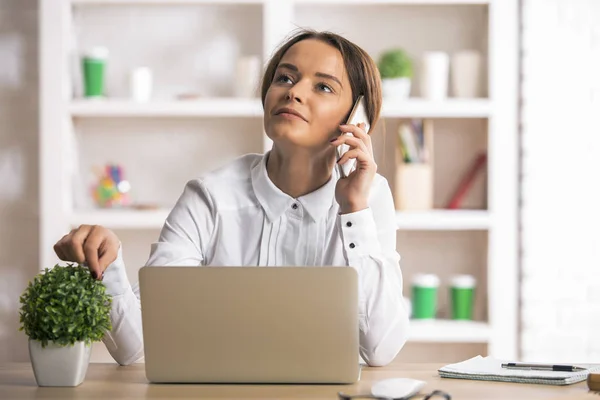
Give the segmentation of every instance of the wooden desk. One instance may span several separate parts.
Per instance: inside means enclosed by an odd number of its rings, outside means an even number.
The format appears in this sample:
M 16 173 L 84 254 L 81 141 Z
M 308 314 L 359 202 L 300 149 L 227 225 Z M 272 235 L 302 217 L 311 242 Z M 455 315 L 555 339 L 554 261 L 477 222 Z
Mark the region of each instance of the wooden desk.
M 381 379 L 396 377 L 408 377 L 427 381 L 426 391 L 437 389 L 445 390 L 452 395 L 453 400 L 514 400 L 523 399 L 586 400 L 600 400 L 600 396 L 589 393 L 585 382 L 562 387 L 554 386 L 443 379 L 437 375 L 438 364 L 409 364 L 393 363 L 385 368 L 363 368 L 361 381 L 353 385 L 229 385 L 211 384 L 207 385 L 185 384 L 174 385 L 160 384 L 150 384 L 146 381 L 143 363 L 122 367 L 115 364 L 90 364 L 85 381 L 76 388 L 37 387 L 30 364 L 22 363 L 0 365 L 0 399 L 176 399 L 180 398 L 193 399 L 336 399 L 338 390 L 350 394 L 368 393 L 372 384 Z

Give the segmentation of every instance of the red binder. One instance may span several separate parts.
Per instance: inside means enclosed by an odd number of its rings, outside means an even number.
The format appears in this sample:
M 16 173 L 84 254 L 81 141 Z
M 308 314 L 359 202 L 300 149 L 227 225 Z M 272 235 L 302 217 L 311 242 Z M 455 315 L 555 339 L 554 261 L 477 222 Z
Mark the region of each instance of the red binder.
M 470 167 L 463 176 L 458 186 L 450 200 L 447 205 L 446 209 L 458 209 L 463 200 L 474 181 L 479 171 L 482 170 L 487 160 L 487 153 L 480 153 L 473 162 Z

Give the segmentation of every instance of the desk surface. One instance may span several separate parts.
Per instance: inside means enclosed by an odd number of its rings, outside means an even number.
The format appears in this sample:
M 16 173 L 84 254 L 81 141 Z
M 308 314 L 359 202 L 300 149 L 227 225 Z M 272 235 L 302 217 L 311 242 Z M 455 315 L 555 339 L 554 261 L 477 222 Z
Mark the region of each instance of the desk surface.
M 71 388 L 37 387 L 30 363 L 12 363 L 0 365 L 0 399 L 166 399 L 186 398 L 219 399 L 336 399 L 339 391 L 349 394 L 368 394 L 372 383 L 382 379 L 396 377 L 408 377 L 426 381 L 427 385 L 423 392 L 439 389 L 444 390 L 452 395 L 453 400 L 494 400 L 543 399 L 566 400 L 600 400 L 600 396 L 589 393 L 585 382 L 566 386 L 554 386 L 508 383 L 474 381 L 440 378 L 437 373 L 440 364 L 404 364 L 395 362 L 385 367 L 363 369 L 360 382 L 353 385 L 260 385 L 182 384 L 178 385 L 166 384 L 149 384 L 146 379 L 143 363 L 124 367 L 113 364 L 90 364 L 85 380 L 79 387 Z

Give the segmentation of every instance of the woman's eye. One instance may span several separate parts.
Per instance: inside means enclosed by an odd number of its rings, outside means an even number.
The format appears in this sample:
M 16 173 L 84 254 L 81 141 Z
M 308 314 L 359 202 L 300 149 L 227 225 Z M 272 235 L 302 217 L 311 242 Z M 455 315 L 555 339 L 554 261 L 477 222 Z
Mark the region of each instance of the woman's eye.
M 276 79 L 276 82 L 281 83 L 292 83 L 292 80 L 290 76 L 284 74 L 280 74 Z
M 332 88 L 325 84 L 321 83 L 319 84 L 318 85 L 318 89 L 327 92 L 333 92 Z

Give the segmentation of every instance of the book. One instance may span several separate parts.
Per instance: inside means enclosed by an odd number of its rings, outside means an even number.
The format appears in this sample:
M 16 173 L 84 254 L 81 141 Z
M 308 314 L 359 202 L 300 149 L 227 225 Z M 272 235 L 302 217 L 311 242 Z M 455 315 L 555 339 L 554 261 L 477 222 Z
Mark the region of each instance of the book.
M 423 121 L 418 119 L 414 119 L 409 122 L 404 122 L 399 125 L 398 130 L 398 144 L 403 163 L 427 163 L 429 158 L 425 141 L 425 137 Z
M 438 370 L 440 377 L 449 378 L 509 382 L 555 385 L 568 385 L 586 380 L 590 372 L 595 372 L 600 371 L 600 364 L 576 364 L 577 366 L 586 368 L 586 370 L 573 372 L 559 371 L 519 370 L 502 368 L 500 364 L 510 362 L 489 357 L 483 357 L 479 355 L 468 360 L 453 364 L 446 365 Z

